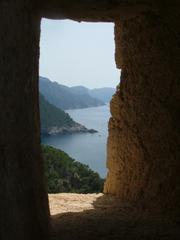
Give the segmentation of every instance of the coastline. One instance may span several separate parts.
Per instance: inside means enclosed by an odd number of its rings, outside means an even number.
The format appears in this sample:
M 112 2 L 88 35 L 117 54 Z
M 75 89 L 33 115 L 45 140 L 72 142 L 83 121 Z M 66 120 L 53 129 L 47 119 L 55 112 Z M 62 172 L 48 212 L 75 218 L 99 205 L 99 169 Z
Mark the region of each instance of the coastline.
M 73 126 L 66 126 L 68 127 L 62 126 L 64 127 L 59 127 L 55 126 L 48 129 L 44 129 L 41 131 L 41 135 L 51 136 L 52 135 L 56 135 L 77 133 L 89 133 L 94 134 L 92 133 L 97 133 L 98 131 L 94 129 L 89 129 L 84 126 L 80 124 L 77 124 Z

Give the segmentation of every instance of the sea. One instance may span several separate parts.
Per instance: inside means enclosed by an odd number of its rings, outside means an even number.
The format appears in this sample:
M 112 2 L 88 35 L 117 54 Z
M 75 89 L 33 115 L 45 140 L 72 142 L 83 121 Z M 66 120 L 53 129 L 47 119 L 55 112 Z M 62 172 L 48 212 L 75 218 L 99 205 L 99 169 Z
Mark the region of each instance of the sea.
M 68 110 L 67 111 L 74 120 L 83 125 L 89 129 L 94 129 L 98 131 L 97 133 L 78 133 L 58 135 L 54 135 L 50 136 L 42 137 L 41 142 L 44 144 L 49 145 L 62 150 L 69 154 L 72 158 L 76 160 L 89 166 L 93 170 L 99 173 L 101 177 L 105 178 L 107 173 L 106 164 L 106 149 L 108 130 L 108 123 L 110 116 L 109 104 L 104 106 L 94 107 L 82 109 Z

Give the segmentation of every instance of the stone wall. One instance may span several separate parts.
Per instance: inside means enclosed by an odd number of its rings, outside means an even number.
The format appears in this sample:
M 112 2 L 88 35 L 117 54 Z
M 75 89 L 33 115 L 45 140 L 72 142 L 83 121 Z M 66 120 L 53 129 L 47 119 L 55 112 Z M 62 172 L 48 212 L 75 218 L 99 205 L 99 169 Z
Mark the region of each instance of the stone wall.
M 0 204 L 1 208 L 0 217 L 0 239 L 7 240 L 12 240 L 48 239 L 50 230 L 49 217 L 49 210 L 46 189 L 44 183 L 43 164 L 41 155 L 40 140 L 38 90 L 39 33 L 41 17 L 46 17 L 63 19 L 68 17 L 75 20 L 96 21 L 116 21 L 115 35 L 116 47 L 116 62 L 118 67 L 122 69 L 121 84 L 111 102 L 111 110 L 112 116 L 109 123 L 108 152 L 108 165 L 109 171 L 105 187 L 105 192 L 115 194 L 122 200 L 140 203 L 144 207 L 160 209 L 171 209 L 178 210 L 180 202 L 180 129 L 179 125 L 180 119 L 180 70 L 179 66 L 180 60 L 180 22 L 179 1 L 143 0 L 117 0 L 113 1 L 105 0 L 97 1 L 91 0 L 87 1 L 79 0 L 74 1 L 56 0 L 7 0 L 0 0 L 0 7 L 0 92 L 0 102 L 1 110 L 0 125 L 1 129 L 0 140 Z
M 39 47 L 39 36 L 40 18 L 32 14 L 30 1 L 20 0 L 16 1 L 12 0 L 1 0 L 0 5 L 0 94 L 0 174 L 0 239 L 5 240 L 18 240 L 47 239 L 49 230 L 49 212 L 47 196 L 44 184 L 43 167 L 40 144 L 39 119 L 38 94 L 38 69 Z
M 36 10 L 37 8 L 41 15 L 47 18 L 56 19 L 70 19 L 80 21 L 86 21 L 95 22 L 99 21 L 104 22 L 113 22 L 119 18 L 124 19 L 131 18 L 129 17 L 135 16 L 142 12 L 146 12 L 147 10 L 151 9 L 152 0 L 113 0 L 97 0 L 99 1 L 93 0 L 38 0 L 34 0 L 34 3 Z M 153 0 L 154 2 L 158 0 Z
M 179 19 L 174 11 L 174 18 L 176 18 L 176 25 L 168 22 L 168 12 L 164 11 L 159 13 L 150 12 L 126 21 L 117 22 L 115 29 L 116 51 L 116 61 L 117 65 L 122 71 L 120 87 L 112 99 L 110 107 L 112 116 L 109 122 L 108 153 L 108 157 L 107 164 L 109 171 L 104 190 L 107 193 L 115 194 L 123 200 L 135 202 L 145 207 L 159 209 L 177 209 L 180 205 L 180 190 L 179 186 L 180 180 L 179 176 L 180 164 L 180 128 L 179 124 L 180 120 L 180 72 L 179 68 L 180 58 L 179 32 L 180 26 L 178 23 Z

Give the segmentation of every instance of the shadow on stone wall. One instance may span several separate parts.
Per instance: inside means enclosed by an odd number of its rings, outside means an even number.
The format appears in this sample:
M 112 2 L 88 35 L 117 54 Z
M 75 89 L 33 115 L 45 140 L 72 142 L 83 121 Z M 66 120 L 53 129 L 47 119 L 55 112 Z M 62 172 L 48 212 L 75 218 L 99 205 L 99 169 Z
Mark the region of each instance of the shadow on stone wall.
M 122 203 L 116 199 L 106 195 L 100 197 L 93 203 L 94 209 L 81 212 L 73 212 L 58 214 L 52 216 L 53 234 L 53 239 L 70 240 L 78 240 L 83 239 L 90 240 L 98 240 L 103 239 L 110 240 L 135 240 L 146 239 L 159 240 L 163 239 L 172 240 L 180 239 L 180 218 L 170 218 L 167 216 L 157 215 L 159 214 L 153 215 L 147 212 L 141 211 L 129 204 Z

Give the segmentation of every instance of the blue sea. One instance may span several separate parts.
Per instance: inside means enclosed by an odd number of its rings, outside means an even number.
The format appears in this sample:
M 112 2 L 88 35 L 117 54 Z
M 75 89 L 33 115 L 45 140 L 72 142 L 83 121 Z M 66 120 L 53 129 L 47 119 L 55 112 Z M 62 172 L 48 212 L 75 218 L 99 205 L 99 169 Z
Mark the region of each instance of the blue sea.
M 92 128 L 98 131 L 98 133 L 79 133 L 67 134 L 51 136 L 43 137 L 41 143 L 49 145 L 62 150 L 69 154 L 74 159 L 88 165 L 93 170 L 98 172 L 102 176 L 100 177 L 105 177 L 107 172 L 106 165 L 106 147 L 108 131 L 108 121 L 110 116 L 109 105 L 104 105 L 106 106 L 95 107 L 83 109 L 69 110 L 67 111 L 74 120 L 80 123 L 90 129 Z

